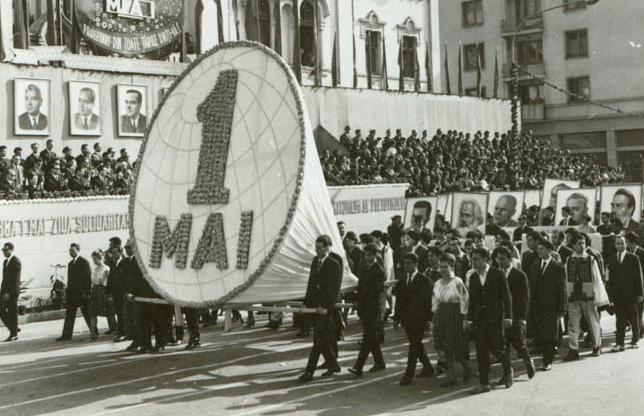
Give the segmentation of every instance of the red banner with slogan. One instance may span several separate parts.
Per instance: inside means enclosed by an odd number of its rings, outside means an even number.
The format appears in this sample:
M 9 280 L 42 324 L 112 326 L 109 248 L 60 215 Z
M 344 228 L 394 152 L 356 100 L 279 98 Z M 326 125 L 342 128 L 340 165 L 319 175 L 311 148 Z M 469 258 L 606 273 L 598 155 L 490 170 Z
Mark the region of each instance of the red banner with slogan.
M 75 0 L 77 23 L 81 32 L 88 43 L 96 50 L 97 54 L 160 59 L 165 57 L 171 52 L 182 32 L 183 12 L 181 0 Z

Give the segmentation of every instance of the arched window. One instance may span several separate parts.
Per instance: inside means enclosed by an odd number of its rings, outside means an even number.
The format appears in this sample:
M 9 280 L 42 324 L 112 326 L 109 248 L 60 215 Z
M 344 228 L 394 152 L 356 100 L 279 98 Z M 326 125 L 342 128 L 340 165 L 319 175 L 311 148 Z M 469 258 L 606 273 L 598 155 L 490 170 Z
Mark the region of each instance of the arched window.
M 313 4 L 308 0 L 302 2 L 300 9 L 300 35 L 301 57 L 301 61 L 303 66 L 313 67 L 315 64 L 315 13 Z

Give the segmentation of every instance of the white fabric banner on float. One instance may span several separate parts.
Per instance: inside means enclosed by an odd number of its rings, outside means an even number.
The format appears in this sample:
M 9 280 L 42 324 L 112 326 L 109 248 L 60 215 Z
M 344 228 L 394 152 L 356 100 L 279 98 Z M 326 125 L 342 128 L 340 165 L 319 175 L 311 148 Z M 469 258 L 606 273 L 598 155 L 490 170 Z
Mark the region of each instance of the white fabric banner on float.
M 90 260 L 91 251 L 107 248 L 109 238 L 117 236 L 124 240 L 127 238 L 128 221 L 127 206 L 128 201 L 127 196 L 95 197 L 55 199 L 42 199 L 19 201 L 0 201 L 0 234 L 3 242 L 9 241 L 15 244 L 15 254 L 22 262 L 21 282 L 28 289 L 24 295 L 33 300 L 37 298 L 48 299 L 50 295 L 50 277 L 54 272 L 54 265 L 60 264 L 66 266 L 70 259 L 68 252 L 69 245 L 74 242 L 81 245 L 81 255 Z M 66 268 L 59 270 L 65 282 L 67 275 Z M 24 305 L 29 306 L 29 301 L 20 301 Z
M 405 193 L 410 185 L 406 184 L 391 184 L 356 186 L 346 186 L 328 187 L 328 190 L 336 220 L 345 222 L 349 231 L 353 231 L 358 234 L 371 232 L 375 230 L 386 230 L 390 222 L 390 218 L 395 215 L 400 215 L 402 219 L 405 214 L 406 202 Z

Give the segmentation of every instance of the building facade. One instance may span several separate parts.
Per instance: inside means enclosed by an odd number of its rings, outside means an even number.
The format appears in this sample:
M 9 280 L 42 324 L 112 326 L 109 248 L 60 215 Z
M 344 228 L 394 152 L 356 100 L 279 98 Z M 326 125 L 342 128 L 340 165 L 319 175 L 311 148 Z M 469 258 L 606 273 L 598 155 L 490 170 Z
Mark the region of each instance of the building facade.
M 644 14 L 644 3 L 625 0 L 600 1 L 592 6 L 575 0 L 466 0 L 440 2 L 439 11 L 440 38 L 442 43 L 441 58 L 444 68 L 445 50 L 448 54 L 449 75 L 453 91 L 458 77 L 457 55 L 460 47 L 462 52 L 464 94 L 476 92 L 476 49 L 481 55 L 483 92 L 489 96 L 494 94 L 495 55 L 498 59 L 499 97 L 510 98 L 512 42 L 516 29 L 516 52 L 519 65 L 532 75 L 521 72 L 519 84 L 523 129 L 530 129 L 540 136 L 549 137 L 555 146 L 575 152 L 596 154 L 611 164 L 622 163 L 627 169 L 631 181 L 642 181 L 641 160 L 644 155 L 644 76 L 640 69 L 644 63 L 644 33 L 641 28 L 641 18 Z M 587 99 L 618 109 L 623 113 L 589 103 Z M 441 79 L 445 90 L 447 78 L 443 72 Z M 574 93 L 570 95 L 559 89 Z M 543 12 L 560 5 L 564 6 Z

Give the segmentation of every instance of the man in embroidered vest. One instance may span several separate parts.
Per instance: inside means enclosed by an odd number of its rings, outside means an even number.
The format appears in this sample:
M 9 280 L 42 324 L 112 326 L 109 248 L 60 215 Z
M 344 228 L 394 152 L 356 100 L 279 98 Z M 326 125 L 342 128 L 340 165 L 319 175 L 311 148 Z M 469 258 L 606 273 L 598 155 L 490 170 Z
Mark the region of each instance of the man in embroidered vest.
M 492 352 L 502 364 L 504 370 L 502 381 L 508 389 L 513 383 L 513 372 L 509 358 L 505 351 L 505 343 L 504 339 L 505 331 L 512 326 L 512 304 L 510 290 L 506 279 L 501 270 L 495 268 L 491 268 L 487 262 L 489 258 L 488 251 L 482 248 L 478 248 L 473 251 L 472 260 L 474 272 L 470 275 L 469 288 L 470 301 L 466 326 L 471 328 L 476 344 L 476 348 L 479 371 L 479 385 L 470 393 L 475 394 L 488 392 L 491 390 L 489 382 L 490 352 Z
M 601 339 L 600 318 L 595 303 L 603 301 L 597 288 L 603 289 L 603 284 L 596 260 L 586 252 L 586 241 L 580 233 L 576 233 L 570 237 L 573 253 L 566 262 L 566 276 L 568 299 L 568 317 L 569 351 L 563 361 L 569 361 L 579 359 L 579 348 L 578 341 L 581 330 L 580 323 L 582 317 L 587 321 L 593 335 L 593 347 L 592 356 L 599 356 L 601 352 Z
M 631 348 L 638 348 L 640 320 L 638 316 L 638 305 L 642 300 L 643 295 L 642 278 L 642 273 L 638 257 L 626 251 L 626 242 L 624 236 L 618 235 L 615 240 L 616 253 L 609 258 L 609 272 L 608 291 L 616 312 L 616 345 L 612 348 L 611 352 L 620 352 L 624 350 L 626 324 L 629 323 L 632 331 Z

